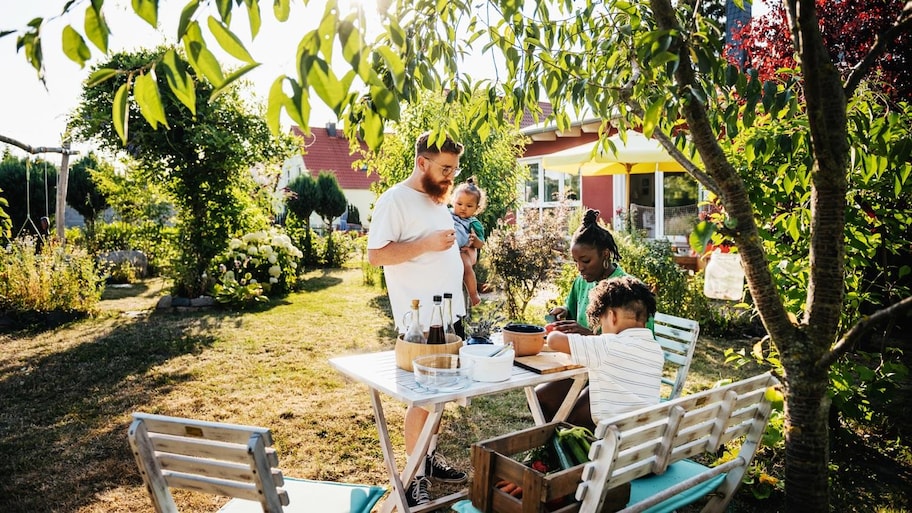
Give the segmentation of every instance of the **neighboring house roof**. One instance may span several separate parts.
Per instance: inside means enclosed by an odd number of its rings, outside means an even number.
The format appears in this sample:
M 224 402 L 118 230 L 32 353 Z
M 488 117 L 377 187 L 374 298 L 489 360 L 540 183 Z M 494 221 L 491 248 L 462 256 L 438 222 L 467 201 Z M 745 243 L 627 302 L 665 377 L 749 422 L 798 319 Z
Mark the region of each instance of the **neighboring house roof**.
M 334 124 L 328 124 L 326 128 L 316 127 L 311 127 L 311 135 L 307 136 L 296 126 L 292 126 L 292 133 L 302 138 L 305 150 L 302 155 L 306 169 L 310 171 L 314 176 L 321 171 L 331 171 L 335 172 L 339 185 L 343 190 L 360 189 L 369 189 L 371 184 L 379 180 L 379 176 L 375 173 L 369 175 L 360 169 L 353 169 L 353 164 L 361 158 L 359 152 L 350 155 L 349 142 L 340 129 L 336 128 Z M 362 140 L 360 144 L 362 151 L 367 149 L 366 144 Z

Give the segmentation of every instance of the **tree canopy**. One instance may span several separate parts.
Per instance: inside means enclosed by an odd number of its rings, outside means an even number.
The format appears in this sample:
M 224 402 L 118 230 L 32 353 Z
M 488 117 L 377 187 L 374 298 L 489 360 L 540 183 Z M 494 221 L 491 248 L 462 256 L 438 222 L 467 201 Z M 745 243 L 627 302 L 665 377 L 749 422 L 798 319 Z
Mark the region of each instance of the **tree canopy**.
M 209 261 L 225 249 L 230 238 L 236 234 L 266 227 L 266 215 L 256 207 L 251 169 L 256 164 L 278 163 L 290 153 L 294 146 L 291 137 L 271 134 L 256 107 L 247 103 L 236 88 L 213 94 L 216 90 L 203 78 L 195 76 L 194 70 L 175 49 L 163 48 L 115 54 L 96 68 L 124 70 L 102 82 L 89 82 L 85 86 L 81 103 L 71 121 L 74 136 L 95 140 L 110 151 L 125 153 L 139 163 L 138 170 L 148 180 L 165 185 L 178 207 L 182 257 L 176 268 L 178 293 L 195 296 L 206 290 L 204 277 Z M 197 96 L 192 103 L 164 85 L 171 81 L 174 68 L 196 84 L 192 93 Z M 150 107 L 143 102 L 153 91 L 158 94 L 159 87 L 164 91 L 152 109 L 167 117 L 153 124 L 142 122 Z M 132 120 L 121 125 L 110 122 L 111 103 L 123 118 Z M 136 87 L 148 80 L 152 80 L 146 93 Z M 132 82 L 132 98 L 127 90 Z
M 526 112 L 539 120 L 542 100 L 553 104 L 552 121 L 563 131 L 580 115 L 600 117 L 624 131 L 634 127 L 657 139 L 703 186 L 718 196 L 725 211 L 724 226 L 740 251 L 753 304 L 781 358 L 785 390 L 787 511 L 829 512 L 828 463 L 828 369 L 878 323 L 912 307 L 909 296 L 849 325 L 842 325 L 846 295 L 846 243 L 854 244 L 846 225 L 850 169 L 868 173 L 883 166 L 895 196 L 908 195 L 910 151 L 908 113 L 905 106 L 887 115 L 881 125 L 866 120 L 856 96 L 872 69 L 912 28 L 912 3 L 907 1 L 891 23 L 847 65 L 850 70 L 844 78 L 823 41 L 816 2 L 783 1 L 797 64 L 787 80 L 763 81 L 755 71 L 743 71 L 725 61 L 720 25 L 706 15 L 698 0 L 611 0 L 603 2 L 493 0 L 477 11 L 467 1 L 398 0 L 384 3 L 382 32 L 369 43 L 362 7 L 345 14 L 330 0 L 312 30 L 305 30 L 296 52 L 297 74 L 275 79 L 266 115 L 275 130 L 282 110 L 306 128 L 313 94 L 345 121 L 350 138 L 361 136 L 372 149 L 381 146 L 386 120 L 400 120 L 402 104 L 416 104 L 425 89 L 445 94 L 448 102 L 466 104 L 478 93 L 485 100 L 469 117 L 467 129 L 483 135 L 505 118 L 516 123 Z M 782 163 L 780 181 L 784 190 L 791 193 L 796 183 L 807 184 L 794 199 L 806 207 L 807 251 L 801 305 L 794 306 L 778 285 L 764 237 L 768 220 L 762 218 L 744 178 L 758 152 L 766 158 L 787 136 L 808 147 L 807 160 Z M 182 14 L 178 32 L 196 76 L 208 78 L 218 99 L 227 85 L 256 62 L 231 33 L 235 2 L 219 2 L 205 25 L 220 46 L 244 65 L 235 73 L 226 73 L 205 45 L 200 2 L 191 0 Z M 475 46 L 504 58 L 496 79 L 478 81 L 461 65 L 460 56 Z M 162 124 L 150 78 L 137 79 L 132 86 L 148 123 Z M 859 164 L 849 136 L 849 123 L 865 123 L 878 152 Z M 99 21 L 103 0 L 88 5 L 86 37 L 99 49 L 106 50 L 108 27 Z M 40 18 L 19 36 L 19 45 L 36 68 L 41 69 Z M 163 65 L 164 83 L 188 110 L 193 110 L 179 66 Z M 123 142 L 129 144 L 122 102 L 130 85 L 114 90 L 114 123 Z M 259 30 L 260 1 L 243 1 L 251 35 Z M 156 25 L 157 2 L 132 2 L 138 16 Z M 85 57 L 87 46 L 71 35 L 63 50 L 77 62 Z M 93 74 L 93 85 L 120 77 L 116 67 L 102 67 Z M 273 16 L 284 21 L 292 7 L 290 0 L 275 0 Z M 775 125 L 775 140 L 755 135 L 764 124 Z M 730 156 L 734 148 L 744 151 L 745 167 Z M 784 120 L 801 119 L 787 131 Z M 444 124 L 438 132 L 456 132 Z M 64 12 L 79 4 L 67 1 Z

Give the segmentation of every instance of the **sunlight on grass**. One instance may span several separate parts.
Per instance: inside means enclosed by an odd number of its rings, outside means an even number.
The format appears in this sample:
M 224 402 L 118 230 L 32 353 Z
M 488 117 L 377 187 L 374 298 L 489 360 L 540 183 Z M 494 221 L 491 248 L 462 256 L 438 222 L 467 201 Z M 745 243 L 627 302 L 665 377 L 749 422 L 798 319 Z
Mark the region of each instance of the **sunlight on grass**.
M 238 313 L 217 309 L 178 314 L 153 311 L 156 287 L 145 284 L 136 297 L 118 292 L 101 304 L 110 314 L 45 332 L 0 335 L 0 462 L 0 511 L 62 511 L 98 513 L 152 511 L 127 443 L 126 432 L 131 412 L 139 411 L 269 427 L 274 432 L 281 467 L 287 476 L 389 486 L 367 388 L 348 381 L 330 367 L 327 359 L 343 354 L 392 350 L 396 335 L 384 290 L 362 286 L 360 269 L 308 273 L 304 290 L 252 311 Z M 455 466 L 469 469 L 471 443 L 531 426 L 532 422 L 522 391 L 473 399 L 467 407 L 447 406 L 439 449 Z M 735 342 L 701 339 L 684 393 L 690 393 L 710 386 L 719 379 L 755 374 L 759 369 L 734 370 L 724 365 L 723 350 Z M 402 432 L 404 404 L 382 396 L 399 465 L 405 460 Z M 226 500 L 188 492 L 175 494 L 181 511 L 214 511 Z M 149 315 L 130 317 L 117 314 L 125 300 L 145 305 Z M 33 484 L 44 481 L 54 475 L 54 486 L 37 489 Z M 434 495 L 456 489 L 434 484 Z

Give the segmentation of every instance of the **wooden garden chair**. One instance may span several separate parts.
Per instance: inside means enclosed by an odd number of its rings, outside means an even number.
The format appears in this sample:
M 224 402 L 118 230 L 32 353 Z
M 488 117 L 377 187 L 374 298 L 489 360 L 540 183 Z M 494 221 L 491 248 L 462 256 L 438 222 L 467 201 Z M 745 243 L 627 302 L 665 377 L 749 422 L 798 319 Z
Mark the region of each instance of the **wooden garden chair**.
M 278 466 L 278 458 L 269 428 L 210 422 L 135 412 L 127 435 L 145 486 L 158 513 L 176 513 L 177 509 L 169 488 L 179 488 L 234 498 L 219 511 L 223 513 L 259 512 L 272 513 L 290 512 L 367 513 L 385 492 L 383 487 L 285 478 Z
M 679 398 L 604 420 L 598 424 L 595 435 L 598 440 L 592 446 L 589 455 L 592 461 L 585 465 L 576 497 L 581 502 L 579 512 L 584 513 L 599 512 L 609 489 L 631 482 L 630 499 L 623 513 L 647 511 L 651 513 L 671 512 L 709 496 L 702 513 L 722 512 L 732 499 L 759 446 L 771 413 L 771 398 L 775 395 L 767 393 L 768 389 L 779 385 L 778 379 L 767 373 L 727 385 Z M 714 456 L 724 444 L 736 444 L 742 436 L 740 447 L 734 456 L 712 467 L 687 459 L 707 453 Z
M 665 369 L 674 375 L 674 379 L 663 377 L 662 382 L 671 389 L 667 396 L 663 396 L 663 401 L 679 397 L 682 393 L 692 360 L 699 334 L 699 322 L 658 312 L 654 317 L 654 333 L 656 339 L 662 347 L 665 357 Z

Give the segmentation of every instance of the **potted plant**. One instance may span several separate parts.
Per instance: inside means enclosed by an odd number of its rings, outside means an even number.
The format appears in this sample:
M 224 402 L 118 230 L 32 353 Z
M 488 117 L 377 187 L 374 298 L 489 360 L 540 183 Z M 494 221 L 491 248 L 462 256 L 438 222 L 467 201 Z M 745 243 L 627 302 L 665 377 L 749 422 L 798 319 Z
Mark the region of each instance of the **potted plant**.
M 506 318 L 500 313 L 503 309 L 503 304 L 495 306 L 484 313 L 477 314 L 467 318 L 466 327 L 466 345 L 481 344 L 491 344 L 490 335 Z M 479 310 L 473 309 L 472 313 L 475 314 Z

